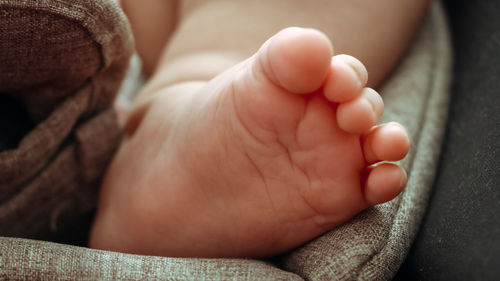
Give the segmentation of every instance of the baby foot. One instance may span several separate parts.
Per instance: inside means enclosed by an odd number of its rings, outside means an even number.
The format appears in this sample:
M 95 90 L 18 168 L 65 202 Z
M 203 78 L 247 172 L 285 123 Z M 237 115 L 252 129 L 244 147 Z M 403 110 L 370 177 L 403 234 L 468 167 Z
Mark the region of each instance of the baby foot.
M 402 125 L 394 123 L 373 127 L 383 111 L 383 100 L 373 89 L 364 88 L 368 74 L 360 61 L 345 55 L 332 56 L 332 48 L 328 39 L 319 31 L 297 28 L 288 28 L 269 39 L 254 56 L 207 82 L 185 82 L 159 90 L 141 120 L 119 150 L 105 178 L 97 216 L 91 236 L 91 247 L 134 253 L 171 256 L 222 257 L 264 257 L 290 250 L 342 223 L 369 206 L 392 200 L 406 184 L 406 174 L 400 166 L 387 163 L 372 165 L 382 161 L 397 161 L 405 156 L 409 147 L 408 137 Z

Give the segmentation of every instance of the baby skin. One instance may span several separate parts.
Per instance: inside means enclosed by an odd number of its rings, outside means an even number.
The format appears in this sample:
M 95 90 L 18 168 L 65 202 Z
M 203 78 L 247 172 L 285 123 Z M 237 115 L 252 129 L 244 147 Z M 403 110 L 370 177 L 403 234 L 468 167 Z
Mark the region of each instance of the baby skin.
M 127 135 L 108 171 L 103 184 L 97 215 L 90 239 L 90 247 L 132 253 L 180 257 L 266 257 L 292 249 L 345 222 L 367 207 L 391 200 L 401 192 L 407 181 L 406 172 L 398 165 L 380 161 L 396 161 L 404 158 L 410 148 L 406 130 L 396 122 L 374 126 L 383 111 L 383 101 L 376 91 L 365 87 L 368 72 L 360 61 L 348 55 L 333 55 L 332 45 L 324 34 L 314 29 L 287 28 L 268 39 L 254 55 L 207 82 L 187 80 L 156 89 L 150 99 L 133 112 L 126 129 Z

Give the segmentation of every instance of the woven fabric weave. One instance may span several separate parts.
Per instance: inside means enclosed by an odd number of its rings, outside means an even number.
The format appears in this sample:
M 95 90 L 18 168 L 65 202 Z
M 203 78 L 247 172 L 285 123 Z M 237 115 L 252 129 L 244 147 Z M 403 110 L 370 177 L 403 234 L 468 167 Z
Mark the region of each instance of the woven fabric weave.
M 117 124 L 115 114 L 110 108 L 126 71 L 133 48 L 132 38 L 128 22 L 118 6 L 113 1 L 74 1 L 68 0 L 40 1 L 0 0 L 0 100 L 11 99 L 22 105 L 34 124 L 32 129 L 24 135 L 14 147 L 8 147 L 0 151 L 0 235 L 44 239 L 52 239 L 64 232 L 69 225 L 94 208 L 98 183 L 119 142 L 121 133 Z M 16 120 L 1 119 L 1 123 L 16 124 Z

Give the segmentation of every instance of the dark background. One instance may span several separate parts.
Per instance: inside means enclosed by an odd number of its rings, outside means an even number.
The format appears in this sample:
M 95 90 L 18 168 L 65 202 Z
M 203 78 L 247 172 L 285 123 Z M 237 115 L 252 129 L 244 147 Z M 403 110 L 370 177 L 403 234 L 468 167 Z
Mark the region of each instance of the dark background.
M 454 49 L 454 72 L 450 110 L 447 128 L 437 176 L 430 202 L 420 230 L 407 258 L 396 277 L 396 280 L 500 280 L 500 0 L 450 0 L 444 2 L 448 14 Z

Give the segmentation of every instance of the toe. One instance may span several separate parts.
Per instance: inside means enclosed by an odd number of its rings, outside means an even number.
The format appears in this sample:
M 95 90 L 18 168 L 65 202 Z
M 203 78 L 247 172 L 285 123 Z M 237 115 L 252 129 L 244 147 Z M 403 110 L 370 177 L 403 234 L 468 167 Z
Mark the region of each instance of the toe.
M 391 200 L 397 196 L 403 189 L 407 181 L 407 176 L 405 170 L 401 167 L 397 165 L 389 163 L 385 163 L 369 169 L 364 188 L 365 199 L 368 205 L 380 204 Z
M 336 102 L 346 102 L 355 99 L 360 95 L 368 80 L 368 74 L 366 68 L 360 61 L 353 57 L 348 55 L 337 55 L 332 58 L 331 64 L 331 68 L 324 86 L 324 92 L 325 96 L 329 101 Z
M 364 88 L 360 96 L 354 100 L 344 103 L 340 103 L 337 110 L 337 118 L 339 127 L 347 132 L 355 134 L 362 134 L 368 132 L 375 124 L 383 113 L 384 107 L 383 101 L 379 94 L 374 90 L 370 88 Z
M 408 135 L 403 126 L 395 122 L 391 122 L 386 124 L 372 128 L 368 134 L 362 136 L 362 145 L 366 162 L 370 164 L 381 161 L 397 161 L 403 159 L 409 151 L 410 143 Z
M 257 66 L 257 75 L 260 71 L 265 75 L 274 83 L 288 91 L 294 93 L 310 93 L 319 89 L 323 84 L 330 69 L 330 63 L 333 52 L 332 46 L 328 38 L 322 33 L 316 30 L 293 27 L 284 29 L 267 41 L 261 48 L 258 53 Z

